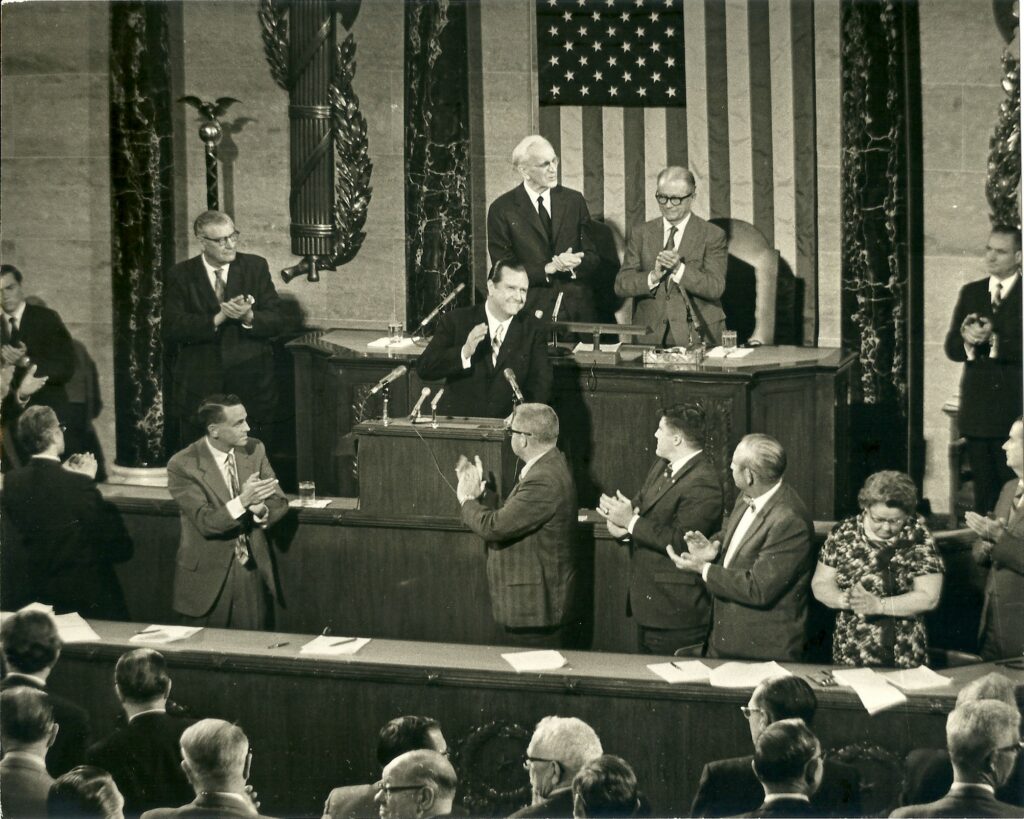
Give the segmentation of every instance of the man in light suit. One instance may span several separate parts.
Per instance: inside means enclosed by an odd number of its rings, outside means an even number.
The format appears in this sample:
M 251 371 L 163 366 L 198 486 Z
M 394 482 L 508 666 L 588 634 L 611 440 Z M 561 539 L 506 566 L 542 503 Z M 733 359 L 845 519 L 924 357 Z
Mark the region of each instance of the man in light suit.
M 282 331 L 284 322 L 280 300 L 273 285 L 265 258 L 237 252 L 239 233 L 230 217 L 218 211 L 206 211 L 197 217 L 192 228 L 203 249 L 201 254 L 176 265 L 166 275 L 161 329 L 168 354 L 174 354 L 170 412 L 179 420 L 182 443 L 193 440 L 207 431 L 197 426 L 192 414 L 205 396 L 217 393 L 239 394 L 251 415 L 251 426 L 258 438 L 272 419 L 275 403 L 274 358 L 271 339 Z
M 443 316 L 432 339 L 417 363 L 417 371 L 424 380 L 445 380 L 445 392 L 438 406 L 439 412 L 450 415 L 506 418 L 511 411 L 514 393 L 503 372 L 511 368 L 527 401 L 542 403 L 548 401 L 552 380 L 552 368 L 546 353 L 547 334 L 543 326 L 522 309 L 527 299 L 529 280 L 525 269 L 515 260 L 499 259 L 493 266 L 487 284 L 488 296 L 484 304 L 457 309 Z
M 45 762 L 46 755 L 57 734 L 58 730 L 47 695 L 42 691 L 27 687 L 20 687 L 0 692 L 0 739 L 5 753 L 0 763 L 0 811 L 4 817 L 47 817 L 47 796 L 54 781 L 47 772 Z
M 666 549 L 678 569 L 700 574 L 713 598 L 712 626 L 706 652 L 709 657 L 789 661 L 800 661 L 805 647 L 810 575 L 813 566 L 811 517 L 796 491 L 782 481 L 786 465 L 786 455 L 779 441 L 765 434 L 749 434 L 741 440 L 732 457 L 732 476 L 740 493 L 723 535 L 710 540 L 699 532 L 686 533 L 687 551 L 677 554 L 670 544 Z
M 1024 408 L 1024 388 L 1022 384 L 1022 336 L 1021 233 L 1019 227 L 993 226 L 985 251 L 984 266 L 987 277 L 970 283 L 961 288 L 945 343 L 947 358 L 964 364 L 959 393 L 958 429 L 964 438 L 974 486 L 975 512 L 986 514 L 992 510 L 1002 485 L 1013 477 L 1006 468 L 999 448 L 1006 431 Z
M 934 802 L 901 807 L 891 813 L 891 817 L 1024 817 L 1024 809 L 998 800 L 994 793 L 1010 776 L 1022 746 L 1019 733 L 1021 718 L 1018 710 L 1004 703 L 991 700 L 981 700 L 957 706 L 948 716 L 946 726 L 947 745 L 954 772 L 953 784 L 947 794 Z
M 615 280 L 615 295 L 634 298 L 633 323 L 651 326 L 652 332 L 642 338 L 643 343 L 665 346 L 685 346 L 700 342 L 703 333 L 708 346 L 718 345 L 726 319 L 720 300 L 726 285 L 727 243 L 725 232 L 690 212 L 697 185 L 692 173 L 684 167 L 670 166 L 659 172 L 656 197 L 662 216 L 634 229 L 627 244 L 622 266 Z
M 967 524 L 981 540 L 971 550 L 979 562 L 990 565 L 979 632 L 982 656 L 988 661 L 1011 657 L 1020 657 L 1024 650 L 1024 499 L 1024 423 L 1019 419 L 1012 424 L 1009 436 L 1003 445 L 1006 464 L 1016 476 L 1004 485 L 995 508 L 994 520 L 968 511 L 966 518 Z
M 595 309 L 592 280 L 601 263 L 590 233 L 590 215 L 585 201 L 580 192 L 558 185 L 558 159 L 551 144 L 540 135 L 529 135 L 512 150 L 512 165 L 523 180 L 522 184 L 500 196 L 489 206 L 487 217 L 488 250 L 492 263 L 500 259 L 515 258 L 522 262 L 529 276 L 530 290 L 526 304 L 527 313 L 536 317 L 550 320 L 558 295 L 563 295 L 557 318 L 569 321 L 595 321 Z
M 559 430 L 558 417 L 549 406 L 526 402 L 515 409 L 510 428 L 512 450 L 523 463 L 520 476 L 501 509 L 493 510 L 479 501 L 484 491 L 483 466 L 478 455 L 472 464 L 463 457 L 456 469 L 459 480 L 457 492 L 463 522 L 486 542 L 488 582 L 495 621 L 504 627 L 509 644 L 550 647 L 572 646 L 576 638 L 574 632 L 580 616 L 581 557 L 573 534 L 578 510 L 575 487 L 563 454 L 556 447 Z
M 181 531 L 174 576 L 173 606 L 185 623 L 219 628 L 262 629 L 271 626 L 273 611 L 270 598 L 277 599 L 277 585 L 271 550 L 265 531 L 282 517 L 289 508 L 261 442 L 248 436 L 247 409 L 235 395 L 215 395 L 204 400 L 197 413 L 206 430 L 206 435 L 173 456 L 168 464 L 168 489 L 181 511 Z
M 640 490 L 632 500 L 619 493 L 601 496 L 597 512 L 606 518 L 609 534 L 628 544 L 630 551 L 630 577 L 626 612 L 636 619 L 639 650 L 644 653 L 670 655 L 681 649 L 701 650 L 707 637 L 711 601 L 704 583 L 693 573 L 676 572 L 665 550 L 666 543 L 682 549 L 685 533 L 694 530 L 710 535 L 722 526 L 723 490 L 711 464 L 702 454 L 707 425 L 703 408 L 696 404 L 681 404 L 664 410 L 655 434 L 657 459 Z

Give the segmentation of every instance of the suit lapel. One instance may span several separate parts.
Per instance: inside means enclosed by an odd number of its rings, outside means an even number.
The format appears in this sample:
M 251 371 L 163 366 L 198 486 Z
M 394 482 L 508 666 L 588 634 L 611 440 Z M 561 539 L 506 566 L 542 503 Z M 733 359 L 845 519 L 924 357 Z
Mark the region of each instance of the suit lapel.
M 745 534 L 742 542 L 738 544 L 737 549 L 733 558 L 734 564 L 738 557 L 744 550 L 747 544 L 752 543 L 754 537 L 760 529 L 765 525 L 767 517 L 775 506 L 780 502 L 780 497 L 785 490 L 784 483 L 756 514 Z
M 700 456 L 698 455 L 692 458 L 683 465 L 669 480 L 665 481 L 660 489 L 648 497 L 645 494 L 643 507 L 640 512 L 645 512 L 655 505 L 670 489 L 690 471 L 695 467 Z
M 552 243 L 557 245 L 556 238 L 559 236 L 566 214 L 564 190 L 561 186 L 555 186 L 550 192 L 552 228 Z M 573 247 L 573 252 L 579 252 L 581 248 L 577 247 Z M 554 252 L 554 246 L 551 251 Z
M 731 540 L 740 520 L 747 509 L 747 505 L 743 500 L 741 495 L 737 499 L 730 517 L 722 542 L 719 556 L 722 561 L 731 544 Z
M 678 253 L 681 259 L 685 260 L 697 255 L 697 249 L 702 243 L 703 235 L 704 231 L 702 221 L 695 215 L 691 214 L 678 246 Z
M 226 504 L 231 498 L 230 491 L 204 437 L 195 444 L 198 470 L 203 475 L 203 480 L 217 498 Z
M 201 255 L 194 258 L 194 263 L 189 274 L 191 280 L 190 284 L 196 295 L 197 302 L 202 304 L 215 313 L 220 307 L 214 291 L 210 283 Z
M 495 372 L 500 372 L 512 350 L 517 349 L 521 343 L 521 338 L 524 332 L 521 321 L 517 320 L 517 317 L 513 317 L 508 326 L 506 334 L 499 349 L 497 359 L 493 365 Z M 492 358 L 488 354 L 488 364 Z
M 548 243 L 548 239 L 541 223 L 539 215 L 536 207 L 524 185 L 520 184 L 516 190 L 516 202 L 521 214 L 521 218 L 534 229 L 540 239 L 544 242 L 546 247 Z M 552 189 L 552 210 L 555 210 L 554 205 L 554 192 Z M 552 213 L 553 233 L 555 232 L 554 225 L 554 217 Z

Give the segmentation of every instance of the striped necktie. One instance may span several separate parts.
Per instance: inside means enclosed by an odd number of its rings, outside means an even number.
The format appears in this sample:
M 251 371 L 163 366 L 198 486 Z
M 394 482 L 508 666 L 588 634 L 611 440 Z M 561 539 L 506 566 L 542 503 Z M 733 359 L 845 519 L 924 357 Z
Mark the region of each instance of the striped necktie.
M 221 267 L 214 270 L 215 280 L 215 292 L 218 302 L 221 303 L 225 301 L 226 287 L 226 281 L 224 277 L 224 268 Z
M 242 566 L 246 565 L 251 559 L 248 534 L 243 531 L 239 535 L 236 540 L 234 548 L 235 557 Z M 240 496 L 240 490 L 236 466 L 235 455 L 232 449 L 228 454 L 226 462 L 230 485 L 230 490 L 233 498 Z

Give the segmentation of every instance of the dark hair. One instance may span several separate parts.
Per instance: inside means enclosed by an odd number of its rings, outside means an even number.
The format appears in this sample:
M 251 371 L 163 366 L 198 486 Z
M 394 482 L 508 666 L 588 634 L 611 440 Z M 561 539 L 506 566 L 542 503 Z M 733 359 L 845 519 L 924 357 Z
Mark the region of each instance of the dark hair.
M 1016 247 L 1018 251 L 1022 249 L 1022 244 L 1021 229 L 1015 226 L 1003 223 L 992 225 L 991 233 L 1010 236 L 1014 239 Z
M 32 744 L 46 738 L 53 725 L 52 708 L 47 693 L 29 686 L 17 686 L 0 693 L 0 733 L 5 739 L 19 743 Z
M 392 719 L 380 730 L 377 748 L 377 759 L 382 768 L 402 754 L 414 750 L 433 750 L 433 744 L 430 737 L 430 730 L 440 729 L 439 721 L 428 717 L 409 715 Z
M 763 682 L 755 691 L 755 700 L 768 714 L 770 721 L 798 718 L 808 725 L 812 723 L 816 711 L 817 701 L 813 690 L 803 678 L 794 675 L 771 678 Z
M 115 811 L 117 787 L 109 773 L 97 767 L 89 765 L 80 765 L 59 777 L 50 788 L 47 801 L 48 814 L 52 817 L 95 817 L 105 819 Z
M 60 422 L 55 412 L 49 406 L 41 405 L 27 407 L 18 420 L 17 429 L 17 435 L 25 449 L 30 455 L 35 455 L 47 449 L 53 441 L 55 431 L 59 429 Z
M 704 445 L 706 433 L 706 419 L 705 412 L 702 406 L 696 403 L 687 402 L 674 405 L 662 410 L 662 416 L 670 427 L 684 437 L 690 445 L 700 447 Z
M 488 280 L 497 283 L 501 282 L 504 274 L 503 271 L 510 270 L 521 273 L 526 274 L 527 272 L 524 265 L 515 258 L 503 258 L 495 261 L 488 272 Z
M 630 817 L 636 815 L 640 804 L 637 788 L 637 780 L 634 770 L 625 760 L 617 756 L 605 754 L 585 764 L 574 777 L 572 784 L 573 795 L 581 800 L 587 817 Z
M 141 648 L 123 654 L 117 662 L 115 670 L 115 681 L 123 698 L 133 702 L 143 703 L 167 696 L 170 684 L 170 680 L 163 655 L 153 649 Z
M 802 777 L 808 765 L 818 752 L 819 746 L 816 738 L 803 721 L 799 719 L 786 719 L 772 723 L 759 736 L 755 744 L 755 751 L 753 760 L 755 773 L 761 782 L 774 785 L 795 781 Z
M 0 277 L 7 274 L 11 274 L 20 285 L 23 281 L 23 274 L 14 264 L 4 264 L 0 265 Z
M 204 398 L 197 410 L 197 417 L 202 428 L 206 430 L 209 425 L 223 422 L 225 418 L 225 409 L 228 407 L 241 405 L 243 401 L 235 394 L 215 394 Z
M 57 630 L 56 624 L 50 615 L 41 611 L 19 611 L 7 617 L 0 626 L 0 645 L 7 663 L 15 670 L 23 673 L 32 674 L 55 664 L 59 656 L 62 643 Z

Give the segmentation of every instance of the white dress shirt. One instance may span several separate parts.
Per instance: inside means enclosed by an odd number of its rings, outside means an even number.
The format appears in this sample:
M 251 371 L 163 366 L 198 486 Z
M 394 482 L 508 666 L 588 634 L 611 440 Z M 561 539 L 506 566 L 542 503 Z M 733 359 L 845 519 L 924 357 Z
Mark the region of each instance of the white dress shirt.
M 679 223 L 674 225 L 664 218 L 662 220 L 663 233 L 662 240 L 662 250 L 666 247 L 672 228 L 677 229 L 672 249 L 678 251 L 682 236 L 693 213 L 688 213 Z M 650 272 L 648 277 L 649 289 L 655 290 L 659 284 L 663 271 L 657 269 Z M 669 278 L 679 286 L 685 272 L 685 264 L 681 261 Z
M 211 444 L 208 436 L 205 441 L 223 478 L 225 485 L 228 489 L 229 493 L 231 492 L 231 480 L 227 465 L 228 459 L 228 453 L 220 451 Z M 245 512 L 245 508 L 242 503 L 239 496 L 235 496 L 226 504 L 226 508 L 229 514 L 236 520 L 242 517 Z M 237 476 L 237 457 L 236 459 L 236 478 Z
M 701 449 L 673 461 L 668 465 L 671 469 L 671 478 L 674 478 L 683 467 L 690 461 L 702 453 Z M 630 520 L 627 526 L 628 533 L 632 534 L 635 525 L 641 516 L 637 511 Z
M 506 338 L 513 315 L 502 321 L 498 319 L 492 314 L 488 304 L 485 301 L 485 313 L 488 325 L 489 337 L 493 340 L 496 336 L 499 326 L 501 329 L 501 339 L 503 344 Z M 460 355 L 463 369 L 469 369 L 471 366 L 471 359 L 466 357 L 463 352 L 465 343 L 460 349 Z
M 782 482 L 778 481 L 772 488 L 753 499 L 753 506 L 748 506 L 733 532 L 722 564 L 724 568 L 728 568 L 730 563 L 734 558 L 756 517 L 762 510 L 770 498 L 780 489 Z M 710 563 L 702 567 L 701 576 L 706 582 Z

